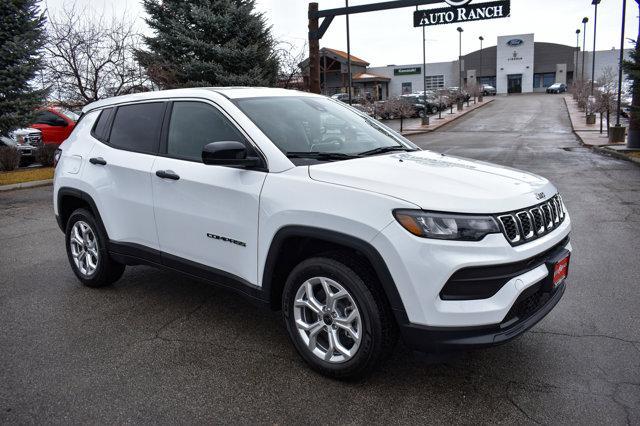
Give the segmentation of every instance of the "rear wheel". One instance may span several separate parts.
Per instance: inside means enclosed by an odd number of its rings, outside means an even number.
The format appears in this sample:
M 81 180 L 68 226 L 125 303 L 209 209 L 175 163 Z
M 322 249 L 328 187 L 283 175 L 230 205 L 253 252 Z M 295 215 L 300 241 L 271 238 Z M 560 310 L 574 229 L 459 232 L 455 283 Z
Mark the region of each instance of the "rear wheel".
M 98 224 L 91 212 L 85 209 L 77 209 L 70 215 L 66 228 L 66 245 L 69 262 L 77 278 L 85 285 L 91 287 L 101 287 L 109 285 L 118 280 L 124 272 L 126 266 L 119 263 L 110 258 L 106 247 L 107 239 L 106 234 Z
M 374 276 L 364 267 L 357 263 L 339 261 L 331 257 L 316 257 L 304 261 L 294 268 L 286 282 L 283 297 L 283 315 L 290 338 L 303 359 L 316 371 L 334 378 L 353 379 L 365 376 L 390 354 L 395 344 L 397 332 L 393 316 L 386 300 L 376 284 Z

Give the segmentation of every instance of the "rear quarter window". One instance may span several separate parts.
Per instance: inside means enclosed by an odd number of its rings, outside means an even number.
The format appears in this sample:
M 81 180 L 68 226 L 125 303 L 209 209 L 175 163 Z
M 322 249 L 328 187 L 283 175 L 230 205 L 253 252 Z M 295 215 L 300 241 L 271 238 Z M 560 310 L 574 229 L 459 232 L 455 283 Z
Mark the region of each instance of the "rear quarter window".
M 106 142 L 108 138 L 109 128 L 109 122 L 114 108 L 107 108 L 102 110 L 92 129 L 91 134 L 93 137 L 103 142 Z
M 114 147 L 132 151 L 154 154 L 158 153 L 160 134 L 165 107 L 165 103 L 161 102 L 148 103 L 121 106 L 116 109 L 108 141 L 110 145 Z

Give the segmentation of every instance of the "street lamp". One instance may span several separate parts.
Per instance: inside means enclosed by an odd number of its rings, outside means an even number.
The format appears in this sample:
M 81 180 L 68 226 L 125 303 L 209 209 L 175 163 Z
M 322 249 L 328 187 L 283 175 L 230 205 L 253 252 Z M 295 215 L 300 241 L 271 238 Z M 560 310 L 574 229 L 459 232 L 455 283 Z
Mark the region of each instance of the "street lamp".
M 348 82 L 349 86 L 348 91 L 348 102 L 350 106 L 352 103 L 352 64 L 350 50 L 350 32 L 349 19 L 349 15 L 347 12 L 346 17 L 346 23 L 347 43 L 348 77 Z M 349 5 L 347 0 L 345 0 L 345 6 L 348 10 Z
M 588 22 L 588 18 L 584 17 L 582 21 L 584 29 L 583 32 L 583 37 L 582 54 L 582 58 L 581 79 L 583 85 L 584 83 L 584 75 L 585 65 L 586 43 L 586 25 Z
M 594 5 L 594 25 L 593 48 L 592 68 L 591 83 L 591 96 L 593 96 L 594 89 L 595 71 L 596 40 L 597 20 L 597 7 L 601 0 L 592 0 L 592 5 Z
M 459 90 L 462 90 L 462 53 L 461 55 L 462 47 L 462 34 L 464 30 L 460 27 L 458 27 L 457 30 L 459 33 Z
M 575 59 L 573 84 L 576 85 L 576 83 L 578 75 L 578 71 L 579 53 L 579 36 L 582 30 L 578 29 L 576 31 L 576 52 Z
M 483 36 L 479 36 L 480 46 L 480 72 L 476 74 L 476 80 L 480 80 L 478 79 L 481 78 L 482 74 L 483 62 L 483 43 L 484 39 Z M 483 103 L 483 94 L 481 89 L 478 98 L 479 96 L 479 101 Z M 482 86 L 479 87 L 482 89 Z M 479 78 L 478 76 L 479 73 Z

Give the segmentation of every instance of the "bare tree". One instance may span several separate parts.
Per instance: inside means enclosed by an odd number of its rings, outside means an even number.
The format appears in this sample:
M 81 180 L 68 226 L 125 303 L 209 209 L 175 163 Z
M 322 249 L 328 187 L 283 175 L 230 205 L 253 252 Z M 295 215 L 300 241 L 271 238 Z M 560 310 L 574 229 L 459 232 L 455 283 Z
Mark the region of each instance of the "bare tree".
M 150 86 L 144 73 L 134 58 L 134 50 L 141 44 L 141 37 L 136 33 L 133 22 L 124 17 L 107 20 L 102 16 L 95 16 L 88 13 L 86 8 L 80 10 L 75 3 L 66 5 L 58 15 L 49 14 L 47 27 L 48 41 L 45 47 L 45 68 L 43 72 L 43 78 L 59 102 L 71 106 L 80 106 L 107 97 L 148 90 Z
M 299 50 L 293 43 L 287 42 L 280 42 L 276 48 L 276 53 L 278 57 L 280 66 L 278 74 L 278 87 L 289 89 L 293 89 L 304 90 L 304 84 L 302 70 L 299 65 L 305 58 L 308 50 L 306 41 Z
M 608 66 L 603 69 L 603 72 L 596 82 L 597 86 L 596 97 L 594 107 L 595 112 L 600 113 L 600 133 L 602 133 L 603 127 L 603 117 L 606 113 L 607 127 L 607 133 L 608 133 L 610 114 L 616 108 L 617 96 L 617 82 L 618 78 L 612 67 Z

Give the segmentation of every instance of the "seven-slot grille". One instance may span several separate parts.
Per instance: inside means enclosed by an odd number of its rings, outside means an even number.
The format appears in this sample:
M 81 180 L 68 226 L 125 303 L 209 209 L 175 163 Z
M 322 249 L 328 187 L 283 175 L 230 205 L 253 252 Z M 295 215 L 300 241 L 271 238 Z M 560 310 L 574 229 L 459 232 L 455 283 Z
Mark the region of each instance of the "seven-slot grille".
M 559 226 L 564 220 L 566 215 L 560 194 L 558 194 L 547 201 L 536 206 L 529 208 L 500 215 L 497 217 L 505 236 L 511 245 L 519 245 L 533 240 L 548 233 Z

